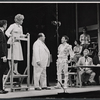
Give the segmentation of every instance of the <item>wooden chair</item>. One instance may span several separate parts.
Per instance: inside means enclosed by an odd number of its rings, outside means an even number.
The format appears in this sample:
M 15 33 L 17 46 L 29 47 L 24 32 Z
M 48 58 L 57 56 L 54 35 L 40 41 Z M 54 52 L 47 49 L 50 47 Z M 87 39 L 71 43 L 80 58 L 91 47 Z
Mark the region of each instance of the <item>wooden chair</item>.
M 70 69 L 68 72 L 68 80 L 69 86 L 71 86 L 72 88 L 73 85 L 76 86 L 78 85 L 78 76 L 77 71 L 74 72 L 73 70 L 71 73 L 71 69 L 74 68 L 71 66 L 69 67 Z

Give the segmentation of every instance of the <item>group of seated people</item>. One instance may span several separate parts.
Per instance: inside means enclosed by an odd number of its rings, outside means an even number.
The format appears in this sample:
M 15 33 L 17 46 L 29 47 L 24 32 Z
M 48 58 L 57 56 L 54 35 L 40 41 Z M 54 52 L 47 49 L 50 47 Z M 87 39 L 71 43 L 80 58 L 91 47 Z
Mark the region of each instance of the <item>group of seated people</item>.
M 86 34 L 86 30 L 84 27 L 83 32 L 84 33 L 80 35 L 80 41 L 75 40 L 74 44 L 76 45 L 73 47 L 74 54 L 75 54 L 73 59 L 74 63 L 75 66 L 79 66 L 82 65 L 80 66 L 84 65 L 88 66 L 89 65 L 99 65 L 100 63 L 100 56 L 99 58 L 100 53 L 98 53 L 98 56 L 94 56 L 93 60 L 92 57 L 89 56 L 90 52 L 89 48 L 90 42 L 90 36 Z M 98 79 L 99 75 L 99 70 L 98 72 L 99 68 L 93 68 L 95 69 L 91 68 L 80 68 L 81 78 L 82 84 L 85 85 L 89 85 L 93 84 L 92 85 L 97 83 L 98 85 L 99 83 L 99 77 Z M 85 40 L 84 42 L 84 38 L 86 38 Z M 96 79 L 95 77 L 96 75 Z

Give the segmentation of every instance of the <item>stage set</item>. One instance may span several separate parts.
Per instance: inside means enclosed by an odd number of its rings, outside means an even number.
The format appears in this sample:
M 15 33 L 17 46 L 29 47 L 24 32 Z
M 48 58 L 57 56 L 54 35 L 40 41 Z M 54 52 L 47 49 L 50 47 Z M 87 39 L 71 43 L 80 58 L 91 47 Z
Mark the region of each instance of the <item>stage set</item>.
M 27 92 L 25 89 L 19 90 L 13 91 L 15 92 L 10 92 L 6 94 L 0 94 L 0 99 L 7 99 L 22 98 L 100 98 L 100 86 L 84 86 L 80 88 L 74 87 L 69 87 L 66 89 L 65 90 L 61 89 L 55 89 L 52 85 L 51 88 L 50 86 L 51 90 L 44 90 L 38 91 L 34 90 L 34 87 L 32 86 L 30 86 L 30 88 Z M 10 91 L 10 90 L 8 87 L 6 90 Z M 24 88 L 24 84 L 22 87 Z
M 82 86 L 81 77 L 79 73 L 78 72 L 78 68 L 81 67 L 87 68 L 87 67 L 95 69 L 100 69 L 100 66 L 95 66 L 97 65 L 91 66 L 76 66 L 77 71 L 75 72 L 69 72 L 69 87 L 65 89 L 61 83 L 61 89 L 55 89 L 56 83 L 56 70 L 57 50 L 58 46 L 60 43 L 60 37 L 66 34 L 69 38 L 69 42 L 72 46 L 76 39 L 78 40 L 84 26 L 87 28 L 87 32 L 91 37 L 91 46 L 90 50 L 92 54 L 90 56 L 92 57 L 97 54 L 96 50 L 100 51 L 100 4 L 88 4 L 68 3 L 62 4 L 58 3 L 46 4 L 38 3 L 20 4 L 16 3 L 18 4 L 13 3 L 15 4 L 0 4 L 1 8 L 6 6 L 7 9 L 2 12 L 4 15 L 0 16 L 4 19 L 5 18 L 9 21 L 8 25 L 10 25 L 12 21 L 12 16 L 15 16 L 17 12 L 18 13 L 23 13 L 25 16 L 25 20 L 23 25 L 25 34 L 26 34 L 26 38 L 13 38 L 13 35 L 12 38 L 12 44 L 14 40 L 18 40 L 22 41 L 23 52 L 25 57 L 25 61 L 21 63 L 19 69 L 21 73 L 21 75 L 13 75 L 13 67 L 12 67 L 14 63 L 13 54 L 13 43 L 12 46 L 12 52 L 11 67 L 8 72 L 7 75 L 4 75 L 4 79 L 3 83 L 5 90 L 10 91 L 6 94 L 0 94 L 0 99 L 24 98 L 53 98 L 100 98 L 100 79 L 99 74 L 97 80 L 98 78 L 99 83 L 98 85 Z M 46 36 L 46 44 L 50 50 L 52 57 L 53 58 L 50 66 L 47 71 L 47 78 L 49 85 L 50 90 L 34 90 L 33 73 L 33 66 L 31 65 L 32 51 L 32 46 L 34 42 L 37 38 L 36 37 L 39 32 L 44 32 Z M 9 15 L 5 12 L 12 12 L 8 14 L 14 13 L 9 17 Z M 74 78 L 74 85 L 71 79 L 72 75 Z M 74 68 L 70 64 L 69 69 Z M 22 66 L 26 66 L 24 67 L 22 69 Z M 5 17 L 6 14 L 8 17 Z
M 26 74 L 22 75 L 15 75 L 11 74 L 11 77 L 7 76 L 6 74 L 5 76 L 4 83 L 5 81 L 4 86 L 5 90 L 9 91 L 9 93 L 5 94 L 0 94 L 0 99 L 6 99 L 23 98 L 100 98 L 100 85 L 91 85 L 83 86 L 81 80 L 81 76 L 78 72 L 80 71 L 78 69 L 83 67 L 90 68 L 100 68 L 100 66 L 77 66 L 76 69 L 77 67 L 77 72 L 69 72 L 69 82 L 68 80 L 69 85 L 68 88 L 64 88 L 63 85 L 64 84 L 59 83 L 61 84 L 61 88 L 59 89 L 54 88 L 56 87 L 56 83 L 49 83 L 49 90 L 35 90 L 34 87 L 34 83 L 30 84 L 28 77 Z M 27 84 L 21 82 L 23 81 L 26 76 L 27 82 Z M 7 82 L 7 77 L 8 79 L 10 78 L 10 82 Z M 69 69 L 73 68 L 74 67 L 70 66 Z M 17 78 L 17 79 L 19 80 L 15 81 L 13 80 Z M 71 76 L 74 76 L 74 79 L 71 78 Z M 71 81 L 75 80 L 74 81 L 74 82 Z M 62 80 L 63 82 L 63 79 Z

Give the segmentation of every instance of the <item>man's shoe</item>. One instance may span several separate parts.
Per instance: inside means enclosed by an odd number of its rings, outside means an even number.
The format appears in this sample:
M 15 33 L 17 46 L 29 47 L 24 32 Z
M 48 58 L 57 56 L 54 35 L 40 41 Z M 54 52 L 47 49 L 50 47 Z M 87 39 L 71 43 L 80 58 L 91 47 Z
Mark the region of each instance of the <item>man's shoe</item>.
M 0 90 L 0 94 L 4 94 L 8 93 L 8 91 L 2 90 Z
M 46 87 L 42 87 L 42 90 L 50 90 L 51 88 Z
M 57 89 L 61 89 L 61 86 L 56 86 L 53 88 Z
M 88 85 L 96 85 L 96 82 L 94 81 L 92 82 L 88 81 Z
M 86 86 L 87 84 L 87 83 L 83 82 L 82 85 L 82 86 Z M 88 84 L 89 85 L 89 82 Z
M 96 85 L 96 82 L 91 82 L 90 86 L 91 85 Z
M 68 88 L 68 86 L 64 86 L 64 89 Z
M 35 88 L 35 90 L 41 90 L 41 88 Z

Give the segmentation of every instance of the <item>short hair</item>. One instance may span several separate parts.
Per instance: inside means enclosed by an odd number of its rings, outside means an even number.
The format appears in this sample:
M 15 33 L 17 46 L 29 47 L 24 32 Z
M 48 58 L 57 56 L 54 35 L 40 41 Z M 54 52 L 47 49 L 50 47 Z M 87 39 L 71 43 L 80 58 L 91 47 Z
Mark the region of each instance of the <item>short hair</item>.
M 74 40 L 79 44 L 80 44 L 80 41 L 78 40 Z
M 42 37 L 44 33 L 39 33 L 38 36 L 38 38 Z
M 16 23 L 17 21 L 17 23 L 24 19 L 24 15 L 20 14 L 17 14 L 14 19 Z
M 69 38 L 69 37 L 65 35 L 63 36 L 61 37 L 64 37 L 68 42 Z
M 89 50 L 88 49 L 84 49 L 83 54 L 85 51 L 88 52 L 89 55 Z
M 87 31 L 87 28 L 85 27 L 83 27 L 83 30 Z
M 0 20 L 0 27 L 3 27 L 3 25 L 7 24 L 7 20 Z

